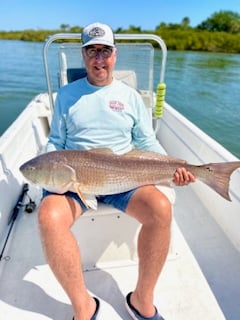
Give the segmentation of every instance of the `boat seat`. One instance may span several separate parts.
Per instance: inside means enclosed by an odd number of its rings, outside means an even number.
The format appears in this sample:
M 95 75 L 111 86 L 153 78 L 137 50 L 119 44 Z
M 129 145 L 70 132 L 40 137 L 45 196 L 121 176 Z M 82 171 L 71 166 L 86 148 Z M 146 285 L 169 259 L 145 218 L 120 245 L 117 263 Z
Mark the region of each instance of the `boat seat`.
M 138 235 L 141 225 L 139 222 L 121 211 L 102 203 L 98 203 L 98 209 L 94 210 L 92 209 L 85 212 L 80 219 L 77 220 L 73 226 L 72 229 L 81 248 L 82 264 L 84 270 L 92 270 L 103 266 L 112 267 L 117 265 L 119 266 L 136 264 L 138 259 L 137 248 L 137 241 Z M 174 189 L 162 186 L 157 186 L 169 199 L 173 205 L 175 201 L 175 193 Z M 176 257 L 177 255 L 175 243 L 172 238 L 168 257 Z M 172 233 L 174 233 L 174 223 L 172 226 Z
M 124 82 L 130 86 L 138 90 L 142 97 L 146 107 L 151 109 L 154 108 L 153 76 L 154 54 L 154 49 L 151 43 L 144 44 L 142 43 L 117 43 L 117 52 L 118 50 L 116 65 L 113 74 L 115 78 Z M 62 43 L 58 50 L 59 65 L 58 80 L 58 85 L 60 87 L 86 76 L 86 71 L 84 62 L 81 53 L 81 48 L 80 44 Z M 138 53 L 136 56 L 136 50 Z
M 86 69 L 84 68 L 68 68 L 67 71 L 67 83 L 70 83 L 82 78 L 84 78 L 87 74 Z
M 115 78 L 124 82 L 130 86 L 136 89 L 137 87 L 137 80 L 135 72 L 131 70 L 114 70 L 113 75 Z M 67 71 L 67 77 L 66 82 L 69 83 L 73 82 L 86 76 L 87 74 L 86 69 L 84 68 L 68 68 Z
M 114 70 L 113 73 L 114 78 L 115 78 L 122 81 L 131 87 L 135 89 L 137 89 L 137 77 L 135 71 L 131 70 Z M 66 72 L 65 80 L 63 80 L 64 78 L 62 80 L 64 84 L 67 84 L 82 78 L 86 76 L 87 74 L 86 69 L 84 68 L 68 68 Z M 152 107 L 153 103 L 153 96 L 151 92 L 147 90 L 138 90 L 141 95 L 146 107 Z

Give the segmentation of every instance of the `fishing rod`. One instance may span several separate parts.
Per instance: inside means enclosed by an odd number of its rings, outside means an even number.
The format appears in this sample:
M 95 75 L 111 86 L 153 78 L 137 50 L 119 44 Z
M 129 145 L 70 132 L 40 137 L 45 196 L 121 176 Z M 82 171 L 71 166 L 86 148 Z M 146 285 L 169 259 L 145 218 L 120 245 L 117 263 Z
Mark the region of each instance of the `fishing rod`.
M 29 191 L 29 187 L 27 183 L 26 182 L 23 186 L 21 193 L 14 208 L 13 209 L 12 215 L 10 217 L 8 222 L 8 226 L 10 225 L 4 244 L 0 255 L 0 261 L 1 261 L 10 235 L 13 228 L 14 223 L 16 220 L 20 210 L 23 206 L 25 206 L 25 211 L 29 213 L 30 213 L 35 210 L 36 205 L 34 201 L 32 201 L 32 200 L 27 193 Z M 23 200 L 26 194 L 29 198 L 29 202 L 28 203 L 24 205 L 23 203 Z

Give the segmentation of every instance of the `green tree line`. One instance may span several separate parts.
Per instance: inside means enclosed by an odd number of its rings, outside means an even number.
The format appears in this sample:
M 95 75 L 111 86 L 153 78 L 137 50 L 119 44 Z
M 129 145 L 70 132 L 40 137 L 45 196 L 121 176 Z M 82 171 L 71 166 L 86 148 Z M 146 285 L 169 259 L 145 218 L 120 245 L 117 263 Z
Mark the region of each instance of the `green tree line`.
M 153 30 L 144 30 L 139 26 L 130 25 L 126 30 L 120 27 L 113 31 L 116 33 L 152 33 L 160 36 L 166 43 L 169 50 L 179 50 L 183 51 L 187 50 L 198 51 L 219 52 L 240 53 L 240 14 L 230 11 L 220 11 L 215 13 L 195 27 L 190 27 L 190 19 L 185 16 L 179 24 L 175 24 L 171 23 L 167 24 L 162 22 Z M 61 32 L 81 33 L 83 28 L 79 26 L 74 26 L 72 27 L 68 24 L 62 23 L 58 29 L 54 30 L 36 30 L 32 29 L 20 31 L 0 31 L 0 39 L 18 40 L 27 41 L 34 41 L 41 42 L 45 41 L 47 37 L 53 34 Z

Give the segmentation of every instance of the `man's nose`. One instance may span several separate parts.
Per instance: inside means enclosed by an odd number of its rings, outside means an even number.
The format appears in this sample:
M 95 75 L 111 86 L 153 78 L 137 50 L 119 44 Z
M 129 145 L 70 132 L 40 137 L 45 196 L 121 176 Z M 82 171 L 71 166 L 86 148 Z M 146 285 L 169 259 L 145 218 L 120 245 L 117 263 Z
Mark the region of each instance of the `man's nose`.
M 95 59 L 100 61 L 105 59 L 103 57 L 101 51 L 97 51 L 97 53 Z

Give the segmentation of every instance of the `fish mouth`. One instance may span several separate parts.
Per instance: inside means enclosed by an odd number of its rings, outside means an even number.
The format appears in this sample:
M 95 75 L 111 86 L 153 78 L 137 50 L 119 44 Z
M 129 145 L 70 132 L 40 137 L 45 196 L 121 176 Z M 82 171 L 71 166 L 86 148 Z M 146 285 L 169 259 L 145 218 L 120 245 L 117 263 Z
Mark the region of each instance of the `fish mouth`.
M 25 174 L 27 165 L 26 164 L 25 162 L 24 164 L 22 164 L 19 168 L 20 172 L 23 174 Z

